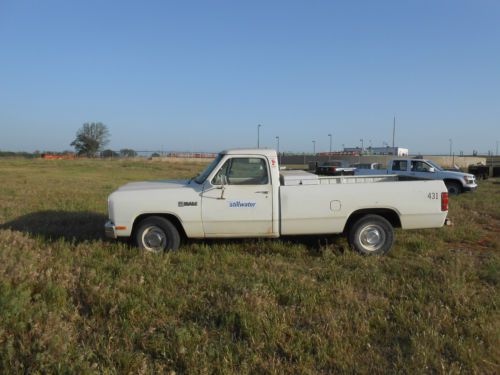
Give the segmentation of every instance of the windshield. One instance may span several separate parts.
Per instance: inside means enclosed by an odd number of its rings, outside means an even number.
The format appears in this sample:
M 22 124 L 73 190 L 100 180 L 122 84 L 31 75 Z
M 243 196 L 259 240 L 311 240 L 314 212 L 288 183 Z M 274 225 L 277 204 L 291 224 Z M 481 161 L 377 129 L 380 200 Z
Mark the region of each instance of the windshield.
M 430 160 L 427 160 L 427 163 L 434 167 L 437 170 L 441 171 L 444 169 L 436 163 Z
M 218 164 L 224 155 L 220 154 L 218 154 L 218 155 L 205 169 L 205 170 L 195 177 L 194 180 L 196 183 L 200 184 L 204 182 L 208 176 Z

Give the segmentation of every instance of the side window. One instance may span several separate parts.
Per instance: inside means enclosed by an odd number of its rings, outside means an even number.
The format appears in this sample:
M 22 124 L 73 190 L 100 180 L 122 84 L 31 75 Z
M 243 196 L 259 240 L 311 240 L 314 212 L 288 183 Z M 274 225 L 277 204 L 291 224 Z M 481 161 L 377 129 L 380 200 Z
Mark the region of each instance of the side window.
M 228 185 L 264 185 L 269 183 L 269 179 L 267 167 L 265 160 L 260 158 L 232 158 L 227 160 L 223 166 L 216 175 L 212 181 L 213 185 L 221 185 L 225 178 Z
M 428 172 L 430 167 L 427 163 L 420 161 L 412 161 L 412 171 L 419 172 Z
M 407 169 L 407 161 L 403 160 L 394 160 L 393 163 L 392 170 L 399 171 L 406 171 Z

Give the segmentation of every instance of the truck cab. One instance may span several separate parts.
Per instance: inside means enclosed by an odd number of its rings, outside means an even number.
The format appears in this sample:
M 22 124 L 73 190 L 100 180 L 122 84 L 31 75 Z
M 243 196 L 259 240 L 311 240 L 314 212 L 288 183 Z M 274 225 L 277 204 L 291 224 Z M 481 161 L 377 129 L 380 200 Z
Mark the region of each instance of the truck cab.
M 278 197 L 279 187 L 279 169 L 276 151 L 270 150 L 239 149 L 223 151 L 198 175 L 188 180 L 150 181 L 125 184 L 108 197 L 108 209 L 110 220 L 106 227 L 106 233 L 110 238 L 134 236 L 137 222 L 153 214 L 159 214 L 175 224 L 176 229 L 190 238 L 233 237 L 279 237 Z
M 258 150 L 245 149 L 241 150 L 229 150 L 222 152 L 216 160 L 215 168 L 208 168 L 192 182 L 202 187 L 201 200 L 201 216 L 205 237 L 275 237 L 279 236 L 278 198 L 279 184 L 279 170 L 276 152 L 269 150 Z

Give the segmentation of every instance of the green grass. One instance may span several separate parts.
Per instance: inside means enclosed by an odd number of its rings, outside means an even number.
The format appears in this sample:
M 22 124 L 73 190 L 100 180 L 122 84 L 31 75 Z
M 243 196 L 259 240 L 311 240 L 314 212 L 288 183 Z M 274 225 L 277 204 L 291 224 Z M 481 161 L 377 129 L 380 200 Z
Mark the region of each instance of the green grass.
M 478 192 L 450 198 L 450 215 L 455 226 L 435 230 L 397 231 L 396 244 L 387 257 L 362 257 L 350 251 L 344 239 L 336 236 L 274 240 L 198 241 L 188 242 L 178 252 L 161 255 L 145 254 L 121 242 L 106 241 L 103 237 L 107 194 L 127 181 L 190 177 L 202 167 L 198 164 L 112 161 L 57 161 L 2 159 L 0 169 L 0 373 L 245 373 L 500 373 L 500 345 L 499 284 L 500 180 L 481 181 Z

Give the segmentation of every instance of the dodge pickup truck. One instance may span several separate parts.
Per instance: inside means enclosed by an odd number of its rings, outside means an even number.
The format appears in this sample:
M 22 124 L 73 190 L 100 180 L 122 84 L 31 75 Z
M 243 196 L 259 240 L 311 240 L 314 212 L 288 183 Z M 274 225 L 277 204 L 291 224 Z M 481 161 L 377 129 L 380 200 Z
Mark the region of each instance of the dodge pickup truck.
M 398 176 L 353 176 L 321 177 L 305 171 L 280 170 L 275 150 L 251 149 L 238 149 L 221 152 L 205 170 L 191 180 L 177 180 L 128 183 L 111 194 L 108 199 L 109 220 L 105 225 L 106 236 L 113 238 L 131 238 L 140 248 L 153 252 L 160 252 L 178 249 L 183 238 L 241 238 L 245 237 L 274 238 L 282 236 L 345 233 L 352 248 L 366 255 L 379 255 L 387 253 L 391 249 L 394 238 L 393 228 L 409 229 L 442 227 L 447 220 L 448 194 L 443 181 L 398 181 Z
M 400 176 L 401 179 L 414 180 L 443 180 L 450 195 L 456 195 L 466 191 L 472 191 L 476 190 L 477 186 L 476 180 L 474 174 L 465 173 L 458 171 L 450 171 L 444 169 L 431 160 L 415 159 L 394 159 L 389 162 L 389 168 L 386 170 L 375 170 L 359 168 L 355 169 L 355 175 L 369 175 L 392 174 Z

